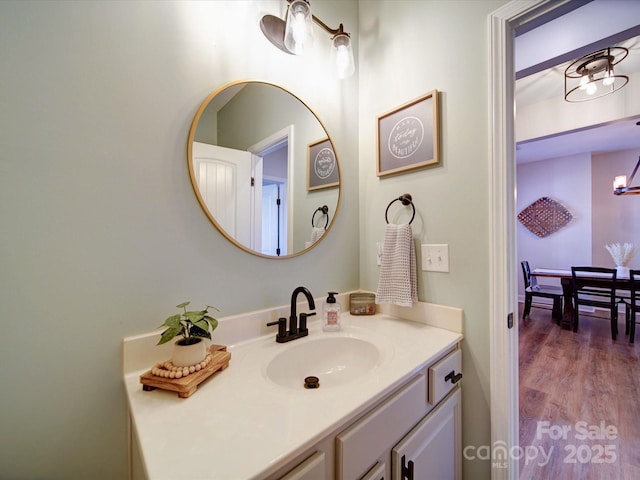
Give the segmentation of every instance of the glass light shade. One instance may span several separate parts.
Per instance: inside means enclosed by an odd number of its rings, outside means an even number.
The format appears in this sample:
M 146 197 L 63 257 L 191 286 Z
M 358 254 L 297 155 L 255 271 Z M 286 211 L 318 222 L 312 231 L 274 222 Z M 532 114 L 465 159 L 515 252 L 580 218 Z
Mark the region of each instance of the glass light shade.
M 597 91 L 597 86 L 595 82 L 592 81 L 586 85 L 586 91 L 587 95 L 594 95 Z
M 579 87 L 580 89 L 584 90 L 586 89 L 589 82 L 589 78 L 588 75 L 583 75 L 581 79 L 580 78 Z
M 627 177 L 626 175 L 622 175 L 620 176 L 616 176 L 613 183 L 613 187 L 614 189 L 621 188 L 625 188 L 627 185 Z
M 609 69 L 605 74 L 605 75 L 602 82 L 604 86 L 608 86 L 612 85 L 615 81 L 615 77 L 612 69 Z
M 287 16 L 284 41 L 286 48 L 292 53 L 297 55 L 302 53 L 313 45 L 313 34 L 312 15 L 309 3 L 305 0 L 294 0 L 289 6 Z
M 352 75 L 355 70 L 355 64 L 350 37 L 345 33 L 339 33 L 333 38 L 332 43 L 333 44 L 332 55 L 334 64 L 338 78 L 343 79 Z

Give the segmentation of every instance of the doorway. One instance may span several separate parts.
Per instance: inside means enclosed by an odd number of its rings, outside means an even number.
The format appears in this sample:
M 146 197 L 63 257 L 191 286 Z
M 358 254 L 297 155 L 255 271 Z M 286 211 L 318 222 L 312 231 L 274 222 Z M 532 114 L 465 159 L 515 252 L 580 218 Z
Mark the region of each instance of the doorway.
M 248 151 L 263 159 L 261 177 L 260 181 L 262 190 L 262 254 L 272 256 L 285 256 L 293 251 L 293 220 L 293 204 L 292 200 L 294 163 L 293 158 L 294 145 L 293 124 L 278 131 L 248 148 Z
M 520 280 L 516 249 L 515 170 L 515 142 L 514 89 L 515 67 L 514 56 L 515 30 L 524 26 L 542 25 L 546 16 L 558 16 L 570 2 L 551 2 L 539 0 L 530 2 L 511 2 L 489 15 L 489 26 L 491 42 L 490 55 L 490 102 L 492 107 L 490 124 L 491 168 L 491 210 L 490 217 L 491 229 L 490 276 L 491 298 L 491 405 L 492 441 L 494 446 L 505 445 L 510 453 L 519 446 L 518 415 L 518 365 L 517 324 L 512 316 L 518 315 L 517 286 Z M 517 479 L 519 474 L 519 461 L 514 455 L 509 455 L 508 462 L 492 467 L 492 479 Z

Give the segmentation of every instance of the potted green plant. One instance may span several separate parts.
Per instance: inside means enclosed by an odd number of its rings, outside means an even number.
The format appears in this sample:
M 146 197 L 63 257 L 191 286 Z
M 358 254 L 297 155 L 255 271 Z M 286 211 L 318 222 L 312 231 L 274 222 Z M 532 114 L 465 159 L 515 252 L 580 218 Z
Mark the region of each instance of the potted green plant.
M 158 345 L 166 343 L 178 336 L 182 337 L 174 343 L 174 348 L 172 358 L 172 363 L 176 366 L 190 366 L 199 363 L 205 359 L 207 354 L 207 348 L 203 338 L 211 339 L 211 332 L 215 330 L 218 325 L 218 321 L 207 313 L 210 308 L 217 309 L 208 305 L 202 310 L 187 311 L 186 307 L 191 303 L 188 301 L 175 306 L 184 312 L 168 317 L 161 326 L 167 328 L 162 333 Z

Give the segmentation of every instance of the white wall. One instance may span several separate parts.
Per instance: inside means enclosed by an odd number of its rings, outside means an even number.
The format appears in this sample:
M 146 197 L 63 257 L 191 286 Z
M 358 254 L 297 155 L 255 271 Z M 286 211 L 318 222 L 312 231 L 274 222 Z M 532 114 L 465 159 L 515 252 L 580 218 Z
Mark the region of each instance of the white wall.
M 419 300 L 464 308 L 465 313 L 463 423 L 463 445 L 479 446 L 490 445 L 489 370 L 489 349 L 488 214 L 489 210 L 488 171 L 488 60 L 487 15 L 506 2 L 499 1 L 394 1 L 360 1 L 360 114 L 359 118 L 361 243 L 360 257 L 361 287 L 373 290 L 377 289 L 376 242 L 382 241 L 385 224 L 384 213 L 389 202 L 405 192 L 413 195 L 417 215 L 412 225 L 416 243 L 448 243 L 450 248 L 450 273 L 420 272 L 418 282 Z M 391 177 L 377 178 L 376 173 L 376 120 L 378 116 L 435 89 L 441 91 L 441 125 L 442 165 Z M 490 461 L 464 464 L 465 478 L 484 479 L 490 476 Z
M 629 265 L 632 268 L 640 269 L 640 196 L 634 195 L 615 196 L 611 194 L 613 178 L 617 175 L 630 175 L 637 162 L 640 155 L 640 149 L 608 153 L 594 154 L 592 166 L 593 172 L 592 194 L 593 202 L 593 229 L 592 256 L 594 265 L 613 267 L 616 265 L 604 245 L 615 243 L 634 243 L 639 250 L 634 257 Z M 633 182 L 634 186 L 640 185 L 640 178 L 637 173 Z
M 0 342 L 0 381 L 3 386 L 0 398 L 0 476 L 4 478 L 125 478 L 126 440 L 126 405 L 121 380 L 121 338 L 156 328 L 183 300 L 219 306 L 222 316 L 288 303 L 293 289 L 302 283 L 320 298 L 327 290 L 346 291 L 359 287 L 358 251 L 357 76 L 340 82 L 323 66 L 329 54 L 329 41 L 319 38 L 312 57 L 294 57 L 278 51 L 263 37 L 257 22 L 264 13 L 282 15 L 286 4 L 281 0 L 137 2 L 0 1 L 0 63 L 3 72 L 0 87 L 0 310 L 3 332 Z M 186 160 L 187 136 L 195 111 L 207 95 L 221 84 L 241 78 L 254 78 L 283 84 L 306 101 L 324 121 L 342 161 L 343 188 L 341 209 L 331 234 L 307 255 L 286 260 L 264 259 L 247 254 L 226 241 L 203 215 L 190 185 Z M 332 25 L 343 22 L 358 44 L 356 1 L 318 1 L 313 3 L 319 17 Z
M 640 74 L 630 75 L 629 84 L 613 95 L 609 95 L 585 102 L 577 103 L 566 102 L 562 96 L 549 99 L 517 109 L 516 134 L 516 142 L 547 136 L 582 128 L 632 117 L 640 113 L 640 89 L 636 87 L 640 81 Z M 554 70 L 555 75 L 559 77 L 557 82 L 563 82 L 562 78 L 558 72 Z
M 517 251 L 518 263 L 526 259 L 532 268 L 568 269 L 572 265 L 588 265 L 592 264 L 591 253 L 591 234 L 592 228 L 591 205 L 591 154 L 581 154 L 562 158 L 522 164 L 517 166 L 517 196 L 516 209 L 518 213 L 541 197 L 549 197 L 563 205 L 574 216 L 569 224 L 557 232 L 543 238 L 538 237 L 517 221 Z M 541 284 L 559 284 L 558 280 L 538 279 Z M 522 276 L 520 273 L 518 287 L 520 295 L 524 295 Z

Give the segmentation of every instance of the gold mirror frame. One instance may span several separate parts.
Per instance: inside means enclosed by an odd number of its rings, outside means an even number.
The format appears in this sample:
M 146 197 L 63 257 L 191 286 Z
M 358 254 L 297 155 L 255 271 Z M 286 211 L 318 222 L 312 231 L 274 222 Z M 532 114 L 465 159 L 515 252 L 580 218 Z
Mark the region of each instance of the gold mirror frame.
M 188 138 L 187 153 L 187 160 L 190 179 L 196 197 L 204 213 L 214 226 L 227 240 L 241 249 L 253 255 L 264 258 L 275 259 L 293 258 L 309 251 L 322 241 L 329 233 L 333 226 L 341 201 L 341 171 L 337 152 L 325 126 L 318 116 L 304 101 L 287 89 L 277 84 L 258 80 L 238 80 L 222 85 L 207 96 L 198 109 L 192 122 Z M 288 94 L 311 114 L 325 134 L 325 141 L 328 140 L 333 151 L 335 158 L 338 179 L 337 183 L 328 184 L 328 188 L 337 188 L 337 197 L 335 201 L 335 208 L 326 227 L 325 233 L 316 241 L 310 245 L 282 256 L 268 255 L 253 249 L 239 241 L 222 226 L 208 206 L 200 190 L 194 163 L 194 144 L 201 119 L 207 108 L 219 95 L 232 89 L 253 84 L 272 87 L 280 92 Z M 300 158 L 292 159 L 297 163 L 304 161 L 306 170 L 310 169 L 310 160 L 309 156 L 310 148 L 319 143 L 317 138 L 300 140 L 296 137 L 295 142 L 299 145 L 304 144 L 308 154 Z M 309 170 L 302 179 L 299 175 L 294 178 L 295 183 L 306 182 L 306 196 L 312 196 L 318 187 L 310 188 Z M 302 217 L 295 221 L 303 221 L 312 229 L 316 211 L 309 213 L 309 218 Z

